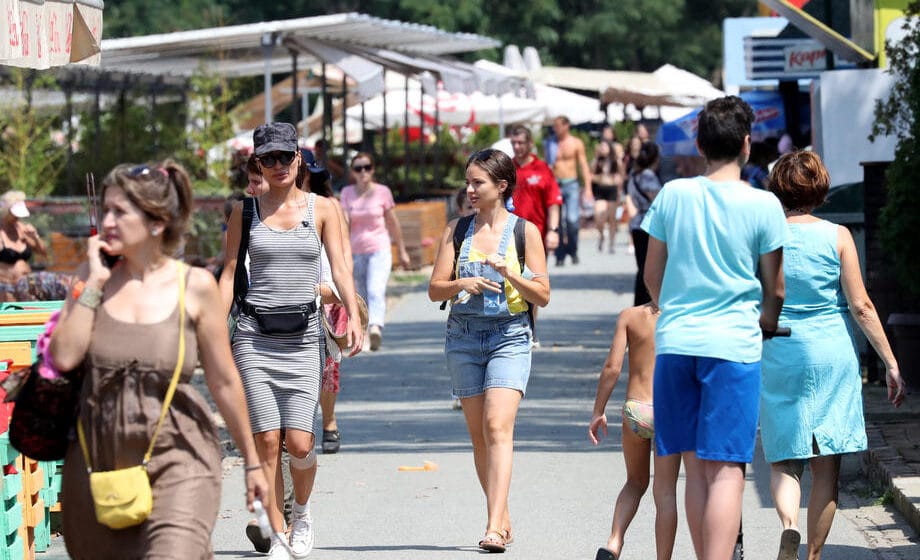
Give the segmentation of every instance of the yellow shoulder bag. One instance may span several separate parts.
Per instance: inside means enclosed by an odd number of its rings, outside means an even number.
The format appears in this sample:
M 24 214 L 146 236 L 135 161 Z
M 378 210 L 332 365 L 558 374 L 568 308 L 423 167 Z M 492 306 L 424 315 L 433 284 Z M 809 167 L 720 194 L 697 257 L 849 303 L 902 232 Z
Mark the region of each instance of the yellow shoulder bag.
M 110 471 L 92 472 L 91 462 L 81 420 L 77 422 L 77 432 L 85 459 L 90 479 L 90 487 L 98 522 L 113 529 L 122 529 L 140 524 L 146 520 L 152 510 L 153 497 L 146 466 L 151 458 L 157 436 L 164 420 L 176 389 L 184 361 L 185 349 L 185 283 L 184 266 L 179 262 L 179 319 L 180 323 L 178 360 L 169 386 L 167 390 L 160 416 L 147 451 L 144 455 L 142 465 Z

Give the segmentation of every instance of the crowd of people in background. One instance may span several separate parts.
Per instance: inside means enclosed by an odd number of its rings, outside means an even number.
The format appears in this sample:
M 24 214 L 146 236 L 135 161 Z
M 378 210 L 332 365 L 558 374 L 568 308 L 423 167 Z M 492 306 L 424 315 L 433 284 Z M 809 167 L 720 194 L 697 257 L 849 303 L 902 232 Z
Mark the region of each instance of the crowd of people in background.
M 450 387 L 468 427 L 474 469 L 486 501 L 485 529 L 478 548 L 503 553 L 514 539 L 508 501 L 517 411 L 527 389 L 534 348 L 539 348 L 537 309 L 550 303 L 549 255 L 557 267 L 579 265 L 579 235 L 587 209 L 598 232 L 597 253 L 614 253 L 621 228 L 637 265 L 633 306 L 620 312 L 608 355 L 601 369 L 587 435 L 595 445 L 608 433 L 607 405 L 628 357 L 628 385 L 621 415 L 627 478 L 616 501 L 609 537 L 595 559 L 618 559 L 654 466 L 657 560 L 671 558 L 678 524 L 676 485 L 681 464 L 685 470 L 687 524 L 698 560 L 731 558 L 740 529 L 745 464 L 752 461 L 758 425 L 771 472 L 771 494 L 780 519 L 779 560 L 798 560 L 800 479 L 806 463 L 814 475 L 808 502 L 807 541 L 809 559 L 819 559 L 834 516 L 842 455 L 867 449 L 852 319 L 884 362 L 889 399 L 897 407 L 905 398 L 905 384 L 861 276 L 854 241 L 848 230 L 813 215 L 828 194 L 829 176 L 817 154 L 793 150 L 787 138 L 752 142 L 753 110 L 738 97 L 710 101 L 700 114 L 697 143 L 706 171 L 698 174 L 668 161 L 641 122 L 623 144 L 609 125 L 587 144 L 564 116 L 555 118 L 540 158 L 532 129 L 518 125 L 509 130 L 511 153 L 489 148 L 471 153 L 455 201 L 456 213 L 439 240 L 427 295 L 450 306 L 443 345 Z M 411 266 L 391 189 L 375 180 L 375 157 L 362 150 L 337 167 L 323 141 L 311 151 L 300 148 L 295 126 L 271 121 L 253 131 L 253 154 L 236 169 L 239 192 L 226 201 L 219 269 L 212 275 L 175 257 L 192 213 L 191 183 L 184 167 L 171 161 L 115 167 L 103 180 L 100 233 L 88 239 L 86 260 L 72 279 L 44 295 L 67 300 L 49 347 L 59 370 L 86 369 L 80 412 L 81 444 L 71 444 L 64 470 L 64 525 L 68 550 L 76 558 L 114 558 L 137 551 L 167 551 L 180 539 L 189 556 L 207 558 L 220 499 L 220 451 L 211 414 L 188 380 L 200 359 L 210 391 L 244 460 L 248 504 L 263 503 L 273 532 L 268 537 L 254 524 L 244 530 L 257 550 L 276 560 L 308 557 L 315 541 L 311 499 L 317 472 L 317 443 L 325 454 L 338 452 L 342 437 L 335 416 L 342 358 L 382 347 L 386 313 L 386 290 L 392 268 Z M 94 521 L 89 473 L 142 463 L 162 401 L 150 396 L 164 392 L 175 364 L 178 389 L 147 466 L 156 500 L 148 522 L 114 533 Z M 0 197 L 0 293 L 14 301 L 43 279 L 30 268 L 32 257 L 48 253 L 19 191 Z M 780 327 L 791 327 L 792 336 L 778 338 Z

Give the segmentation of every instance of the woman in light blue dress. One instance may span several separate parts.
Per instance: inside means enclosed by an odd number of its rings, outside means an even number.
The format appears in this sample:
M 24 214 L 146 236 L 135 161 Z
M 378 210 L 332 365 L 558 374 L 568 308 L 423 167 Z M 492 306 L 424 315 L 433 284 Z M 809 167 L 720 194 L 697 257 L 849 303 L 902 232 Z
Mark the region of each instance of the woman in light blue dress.
M 783 204 L 791 235 L 784 249 L 785 301 L 779 323 L 792 329 L 792 337 L 767 340 L 763 348 L 760 416 L 762 443 L 766 460 L 771 463 L 771 491 L 783 529 L 778 560 L 797 560 L 800 537 L 797 527 L 800 499 L 800 477 L 807 462 L 811 470 L 813 482 L 808 504 L 807 536 L 809 560 L 819 560 L 835 514 L 841 454 L 861 451 L 867 448 L 861 393 L 862 381 L 851 316 L 885 364 L 889 400 L 898 407 L 905 397 L 905 385 L 875 309 L 863 285 L 855 244 L 847 228 L 814 217 L 811 212 L 824 202 L 829 186 L 828 173 L 816 153 L 802 151 L 784 155 L 774 167 L 769 186 Z

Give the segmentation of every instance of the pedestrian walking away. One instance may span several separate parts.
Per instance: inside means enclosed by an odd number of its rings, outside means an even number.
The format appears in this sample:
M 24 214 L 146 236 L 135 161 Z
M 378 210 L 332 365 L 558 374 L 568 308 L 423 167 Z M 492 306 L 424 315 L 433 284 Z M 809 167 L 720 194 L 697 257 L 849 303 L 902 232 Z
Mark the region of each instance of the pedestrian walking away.
M 299 190 L 310 174 L 297 145 L 296 129 L 291 124 L 273 122 L 260 125 L 253 133 L 254 151 L 270 190 L 252 201 L 251 225 L 243 233 L 243 203 L 235 206 L 230 218 L 227 239 L 227 261 L 220 283 L 225 312 L 235 300 L 241 310 L 232 343 L 234 358 L 240 370 L 259 456 L 265 469 L 273 499 L 266 512 L 276 533 L 283 532 L 281 485 L 278 478 L 282 438 L 288 452 L 295 497 L 288 543 L 296 559 L 303 558 L 312 550 L 314 538 L 310 501 L 316 470 L 314 415 L 318 407 L 325 356 L 324 336 L 317 306 L 321 247 L 327 248 L 333 280 L 348 313 L 347 339 L 352 355 L 360 351 L 363 339 L 353 282 L 343 255 L 340 215 L 330 200 Z M 234 291 L 234 276 L 241 242 L 247 249 L 251 267 L 248 289 Z M 281 560 L 289 555 L 283 543 L 274 542 L 268 557 Z
M 856 246 L 848 229 L 814 216 L 813 210 L 824 203 L 830 184 L 829 175 L 817 153 L 801 151 L 783 155 L 774 166 L 768 187 L 782 202 L 791 235 L 784 249 L 786 296 L 779 323 L 792 329 L 791 338 L 774 338 L 764 342 L 760 407 L 762 444 L 766 460 L 771 464 L 771 493 L 782 527 L 777 560 L 798 560 L 799 543 L 798 518 L 801 493 L 800 480 L 807 463 L 812 475 L 807 517 L 807 559 L 819 560 L 837 509 L 839 475 L 842 455 L 868 449 L 863 414 L 861 370 L 850 315 L 885 364 L 889 400 L 898 408 L 905 397 L 905 385 L 876 311 L 864 288 Z
M 513 213 L 537 226 L 541 234 L 547 254 L 558 248 L 560 240 L 560 207 L 563 199 L 551 168 L 533 153 L 534 146 L 531 131 L 525 126 L 519 125 L 512 129 L 511 138 L 517 182 L 513 197 Z M 533 341 L 535 346 L 540 347 L 535 323 L 533 327 Z M 532 316 L 536 324 L 538 309 L 534 306 Z
M 220 294 L 213 275 L 203 268 L 189 267 L 171 256 L 185 234 L 193 204 L 190 180 L 182 166 L 168 160 L 150 165 L 121 164 L 113 169 L 102 182 L 103 211 L 100 234 L 87 239 L 87 260 L 79 268 L 75 285 L 65 304 L 48 348 L 56 368 L 68 372 L 83 364 L 84 375 L 79 407 L 80 444 L 72 442 L 65 457 L 62 495 L 65 542 L 70 557 L 79 560 L 174 557 L 180 542 L 183 558 L 212 559 L 211 538 L 221 500 L 221 448 L 210 407 L 190 382 L 199 358 L 212 396 L 245 462 L 246 496 L 250 508 L 255 497 L 268 504 L 272 497 L 252 438 L 243 389 L 229 349 L 226 315 L 221 313 Z M 116 529 L 97 520 L 96 491 L 89 475 L 143 465 L 152 488 L 153 504 L 147 518 L 132 526 Z M 111 269 L 103 260 L 103 256 L 118 257 Z
M 627 193 L 635 210 L 629 222 L 630 235 L 632 240 L 637 269 L 634 290 L 634 305 L 641 305 L 651 300 L 643 277 L 649 241 L 649 235 L 641 226 L 647 212 L 661 189 L 661 184 L 656 173 L 659 162 L 659 150 L 657 144 L 650 142 L 646 142 L 641 145 L 633 170 L 627 181 Z
M 537 226 L 525 222 L 525 266 L 520 265 L 513 237 L 516 222 L 520 219 L 506 210 L 505 206 L 515 189 L 516 175 L 512 159 L 499 150 L 488 149 L 473 153 L 466 165 L 467 196 L 477 213 L 470 222 L 455 262 L 454 232 L 459 220 L 451 220 L 442 237 L 427 293 L 432 301 L 450 301 L 445 351 L 454 396 L 460 398 L 473 449 L 474 466 L 487 502 L 487 518 L 484 537 L 479 541 L 479 547 L 490 552 L 503 552 L 513 539 L 508 497 L 511 483 L 514 425 L 519 405 L 525 393 L 531 365 L 531 327 L 527 312 L 528 304 L 544 306 L 549 302 L 550 288 L 541 236 Z
M 368 335 L 372 352 L 378 350 L 382 343 L 386 304 L 386 287 L 392 266 L 391 244 L 396 244 L 399 266 L 408 269 L 411 261 L 404 244 L 401 228 L 394 209 L 395 205 L 392 193 L 388 187 L 374 181 L 374 160 L 369 153 L 359 152 L 352 160 L 352 170 L 356 182 L 341 191 L 341 205 L 348 219 L 354 263 L 353 270 L 356 288 L 367 303 L 369 316 Z
M 621 556 L 625 534 L 636 513 L 649 484 L 650 455 L 653 451 L 654 430 L 653 385 L 655 358 L 654 334 L 659 311 L 652 303 L 626 309 L 619 316 L 608 356 L 603 366 L 597 388 L 593 412 L 588 431 L 589 439 L 598 446 L 601 432 L 606 437 L 608 429 L 606 406 L 620 376 L 627 352 L 629 359 L 629 373 L 626 399 L 622 411 L 622 446 L 627 472 L 627 479 L 616 501 L 611 530 L 606 547 L 598 550 L 595 560 L 617 560 Z M 677 527 L 676 485 L 680 467 L 680 454 L 662 456 L 654 454 L 654 478 L 653 495 L 656 508 L 655 535 L 657 560 L 670 560 L 674 546 Z
M 571 258 L 573 264 L 579 264 L 578 245 L 582 203 L 589 207 L 593 204 L 592 189 L 592 175 L 587 160 L 584 142 L 570 133 L 570 123 L 567 117 L 559 116 L 554 119 L 553 126 L 558 142 L 558 150 L 552 168 L 560 189 L 563 200 L 561 226 L 562 232 L 559 245 L 555 252 L 557 266 L 562 266 L 567 256 Z M 579 184 L 579 173 L 583 182 Z
M 662 456 L 681 453 L 686 475 L 686 516 L 697 560 L 723 560 L 731 558 L 739 532 L 744 481 L 743 465 L 752 461 L 757 427 L 762 331 L 775 332 L 783 298 L 782 248 L 788 233 L 781 205 L 773 194 L 755 189 L 740 179 L 740 172 L 749 154 L 753 110 L 739 98 L 731 95 L 708 102 L 699 115 L 697 145 L 708 166 L 706 176 L 669 181 L 654 200 L 641 226 L 650 234 L 644 277 L 651 299 L 662 310 L 656 329 L 656 361 L 654 387 L 656 452 Z

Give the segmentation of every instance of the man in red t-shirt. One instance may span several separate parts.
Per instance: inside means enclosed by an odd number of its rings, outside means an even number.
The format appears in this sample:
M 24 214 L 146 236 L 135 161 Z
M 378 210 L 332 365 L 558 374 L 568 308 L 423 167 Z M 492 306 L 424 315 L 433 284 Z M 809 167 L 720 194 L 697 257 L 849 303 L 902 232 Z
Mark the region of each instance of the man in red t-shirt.
M 547 252 L 557 249 L 559 242 L 559 221 L 562 198 L 559 187 L 551 169 L 533 153 L 533 139 L 530 131 L 526 126 L 518 125 L 512 129 L 511 140 L 517 176 L 517 185 L 512 197 L 515 214 L 531 222 L 538 227 L 544 240 L 544 247 Z

